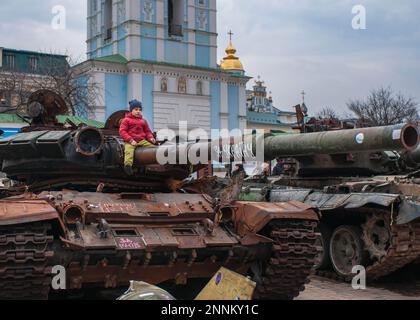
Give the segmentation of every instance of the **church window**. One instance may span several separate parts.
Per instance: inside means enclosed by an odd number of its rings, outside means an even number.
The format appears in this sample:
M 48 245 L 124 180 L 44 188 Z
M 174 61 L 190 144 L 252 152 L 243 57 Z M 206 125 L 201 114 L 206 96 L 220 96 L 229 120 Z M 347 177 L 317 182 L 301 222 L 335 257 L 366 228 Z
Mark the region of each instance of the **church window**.
M 178 80 L 178 92 L 182 94 L 186 94 L 187 92 L 187 83 L 186 78 L 182 77 L 181 76 Z
M 200 81 L 197 82 L 197 86 L 196 90 L 197 88 L 196 92 L 197 90 L 197 95 L 203 95 L 203 83 Z
M 208 22 L 206 12 L 202 10 L 200 10 L 197 20 L 198 20 L 198 26 L 200 30 L 206 30 Z
M 11 54 L 6 54 L 5 57 L 5 61 L 4 65 L 9 69 L 14 69 L 15 67 L 15 56 Z
M 97 11 L 97 0 L 91 0 L 91 3 L 92 13 L 96 13 Z
M 162 78 L 161 81 L 161 92 L 168 92 L 168 83 L 166 78 Z
M 112 18 L 112 0 L 105 0 L 104 15 L 104 19 L 105 37 L 105 41 L 113 39 L 112 38 L 112 27 L 113 23 Z
M 125 1 L 126 0 L 120 0 L 117 5 L 117 23 L 119 24 L 125 21 L 126 12 Z
M 184 17 L 184 0 L 168 0 L 168 18 L 169 32 L 169 36 L 177 36 L 182 37 L 183 35 L 183 31 L 182 29 Z
M 153 4 L 151 0 L 145 0 L 143 7 L 144 20 L 151 23 L 153 21 L 154 9 Z
M 38 58 L 36 57 L 29 57 L 28 61 L 29 63 L 29 69 L 32 73 L 33 72 L 37 71 L 38 67 Z

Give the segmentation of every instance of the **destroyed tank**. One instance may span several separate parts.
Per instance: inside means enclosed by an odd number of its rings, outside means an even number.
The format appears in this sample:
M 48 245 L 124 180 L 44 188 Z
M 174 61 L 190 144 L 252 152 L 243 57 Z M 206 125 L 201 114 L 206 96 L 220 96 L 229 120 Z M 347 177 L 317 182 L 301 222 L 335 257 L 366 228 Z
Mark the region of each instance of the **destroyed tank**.
M 404 148 L 389 147 L 382 150 L 372 150 L 368 152 L 352 152 L 347 150 L 341 139 L 344 125 L 330 127 L 330 121 L 328 125 L 315 126 L 327 131 L 317 133 L 322 135 L 326 132 L 337 135 L 334 144 L 343 146 L 342 151 L 337 153 L 326 150 L 325 154 L 296 156 L 295 174 L 291 176 L 273 177 L 270 182 L 263 185 L 249 184 L 242 194 L 241 199 L 276 202 L 296 200 L 312 205 L 321 211 L 322 217 L 318 230 L 320 235 L 317 243 L 322 249 L 318 255 L 315 267 L 318 274 L 349 281 L 354 275 L 353 267 L 357 265 L 365 266 L 368 279 L 375 280 L 392 273 L 417 260 L 420 254 L 420 186 L 416 179 L 416 172 L 408 173 L 411 168 L 415 168 L 419 150 L 414 148 L 414 143 L 407 141 Z M 400 137 L 410 125 L 390 126 L 385 136 L 391 139 Z M 411 139 L 416 140 L 414 130 Z M 304 131 L 315 132 L 316 130 Z
M 244 174 L 238 171 L 224 189 L 211 190 L 211 179 L 186 183 L 184 179 L 208 164 L 159 164 L 158 153 L 163 148 L 167 154 L 179 154 L 200 146 L 213 149 L 208 141 L 187 143 L 183 145 L 166 141 L 156 148 L 140 149 L 136 151 L 134 176 L 126 176 L 123 169 L 124 142 L 118 135 L 118 127 L 125 112 L 119 112 L 111 116 L 103 129 L 73 124 L 70 119 L 63 125 L 57 124 L 56 115 L 69 112 L 62 98 L 52 92 L 43 90 L 32 94 L 28 102 L 27 115 L 30 125 L 17 135 L 0 140 L 0 156 L 3 172 L 19 185 L 20 190 L 12 187 L 0 202 L 0 299 L 46 299 L 58 289 L 77 294 L 88 288 L 97 290 L 127 287 L 131 281 L 143 281 L 155 286 L 167 282 L 185 286 L 195 279 L 211 279 L 221 267 L 252 277 L 257 283 L 255 299 L 291 299 L 297 296 L 307 282 L 316 254 L 315 231 L 319 218 L 317 211 L 309 206 L 295 201 L 277 204 L 236 201 Z
M 265 145 L 264 155 L 266 160 L 279 156 L 292 156 L 306 154 L 317 154 L 325 150 L 324 145 L 333 135 L 282 137 L 250 137 L 245 144 L 237 145 L 232 141 L 174 143 L 167 141 L 155 148 L 140 148 L 135 151 L 135 176 L 125 176 L 123 168 L 123 142 L 117 133 L 124 111 L 111 116 L 103 130 L 76 124 L 69 121 L 63 126 L 57 124 L 55 115 L 69 111 L 60 97 L 48 91 L 39 91 L 31 96 L 27 109 L 32 123 L 15 136 L 0 140 L 0 154 L 2 169 L 10 179 L 21 183 L 25 192 L 0 200 L 0 298 L 48 298 L 52 286 L 72 292 L 87 288 L 108 289 L 128 286 L 131 281 L 142 281 L 155 285 L 169 282 L 184 286 L 194 279 L 210 279 L 222 267 L 253 278 L 257 284 L 255 297 L 261 299 L 291 299 L 297 296 L 307 282 L 317 254 L 315 229 L 319 220 L 317 210 L 310 205 L 295 201 L 268 203 L 237 201 L 245 173 L 239 170 L 225 186 L 218 188 L 213 184 L 213 177 L 191 182 L 185 179 L 209 163 L 196 163 L 187 158 L 185 164 L 160 164 L 159 155 L 172 155 L 197 154 L 206 151 L 222 158 L 220 151 L 230 157 L 239 150 L 257 151 L 257 146 Z M 418 132 L 414 126 L 403 127 L 399 137 L 383 138 L 390 128 L 363 129 L 366 143 L 359 143 L 356 137 L 362 133 L 358 130 L 342 132 L 342 141 L 351 152 L 415 147 L 418 143 Z M 329 147 L 328 152 L 341 152 L 343 147 L 339 145 Z M 65 287 L 55 276 L 65 274 Z M 307 149 L 297 148 L 307 142 Z

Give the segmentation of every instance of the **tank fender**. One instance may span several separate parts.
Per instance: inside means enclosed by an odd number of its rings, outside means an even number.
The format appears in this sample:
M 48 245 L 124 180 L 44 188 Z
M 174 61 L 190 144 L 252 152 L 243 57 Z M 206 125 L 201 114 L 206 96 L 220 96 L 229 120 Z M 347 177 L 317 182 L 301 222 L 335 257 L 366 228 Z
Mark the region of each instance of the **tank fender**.
M 316 209 L 306 204 L 296 201 L 274 203 L 262 202 L 246 202 L 240 201 L 235 203 L 236 209 L 233 214 L 233 220 L 235 225 L 235 229 L 238 234 L 243 237 L 249 234 L 255 234 L 259 232 L 273 220 L 281 220 L 283 219 L 296 220 L 319 221 L 320 216 Z
M 0 201 L 0 226 L 5 226 L 10 225 L 30 223 L 41 221 L 59 220 L 59 214 L 48 202 L 44 200 L 39 200 L 8 199 Z

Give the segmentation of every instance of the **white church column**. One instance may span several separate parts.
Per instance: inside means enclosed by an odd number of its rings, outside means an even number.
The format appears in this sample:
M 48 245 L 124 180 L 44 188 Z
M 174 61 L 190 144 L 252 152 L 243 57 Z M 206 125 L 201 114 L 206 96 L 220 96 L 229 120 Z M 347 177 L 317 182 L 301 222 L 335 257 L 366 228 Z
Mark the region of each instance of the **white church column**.
M 142 99 L 142 76 L 140 72 L 138 71 L 132 72 L 134 71 L 130 71 L 128 75 L 127 94 L 127 101 L 132 101 L 130 100 L 136 99 L 141 101 Z
M 220 129 L 229 129 L 228 112 L 229 112 L 228 107 L 228 86 L 227 82 L 222 81 L 220 85 L 221 90 L 220 97 L 221 95 L 220 122 Z
M 217 66 L 217 36 L 210 36 L 210 67 L 212 68 L 216 68 Z
M 195 65 L 196 63 L 196 47 L 195 45 L 196 39 L 194 30 L 197 28 L 195 28 L 196 18 L 196 13 L 195 0 L 188 0 L 188 12 L 187 10 L 188 18 L 188 33 L 188 64 L 191 65 Z
M 192 31 L 189 32 L 188 52 L 188 64 L 191 65 L 195 65 L 196 63 L 196 48 L 195 43 L 196 39 L 195 35 L 197 35 Z
M 129 22 L 127 26 L 127 33 L 126 44 L 125 55 L 128 60 L 137 59 L 140 57 L 140 31 L 139 27 L 136 23 L 132 22 L 140 19 L 140 0 L 126 0 L 126 18 Z
M 126 16 L 127 20 L 139 20 L 140 18 L 140 0 L 126 0 Z
M 164 61 L 165 59 L 165 44 L 164 39 L 165 39 L 164 18 L 164 0 L 156 0 L 156 13 L 157 35 L 157 61 Z
M 210 36 L 210 67 L 215 68 L 216 68 L 217 64 L 217 7 L 216 0 L 209 0 L 210 12 L 209 10 L 210 20 L 210 32 L 214 34 Z
M 246 86 L 241 84 L 240 86 L 239 84 L 239 118 L 240 130 L 244 131 L 245 130 L 247 126 L 247 122 L 246 115 L 247 115 L 246 108 Z
M 112 28 L 112 36 L 113 54 L 117 54 L 118 52 L 118 41 L 117 43 L 118 35 L 118 26 L 117 22 L 118 12 L 118 4 L 119 0 L 113 0 L 112 13 L 112 23 L 113 21 Z
M 105 94 L 105 73 L 101 72 L 94 72 L 89 80 L 92 84 L 95 84 L 98 88 L 98 93 L 95 98 L 94 104 L 93 117 L 96 120 L 101 122 L 105 122 L 106 121 L 105 117 L 106 113 L 105 107 L 106 109 Z M 90 117 L 93 114 L 89 114 Z

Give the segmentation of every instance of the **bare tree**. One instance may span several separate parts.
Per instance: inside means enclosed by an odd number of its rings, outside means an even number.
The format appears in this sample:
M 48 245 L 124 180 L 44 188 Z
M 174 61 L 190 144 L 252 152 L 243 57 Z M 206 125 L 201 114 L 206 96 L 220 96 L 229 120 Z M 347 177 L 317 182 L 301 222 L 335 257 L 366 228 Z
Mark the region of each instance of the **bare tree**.
M 417 108 L 417 103 L 411 98 L 406 98 L 401 93 L 395 94 L 390 87 L 371 91 L 366 100 L 358 100 L 350 101 L 347 105 L 350 111 L 351 111 L 355 114 L 359 121 L 359 126 L 366 127 L 374 126 L 391 125 L 409 121 L 417 121 L 419 116 Z
M 326 107 L 321 110 L 321 111 L 317 113 L 317 117 L 321 119 L 337 119 L 338 117 L 337 113 L 331 108 L 330 107 Z
M 0 92 L 9 97 L 11 108 L 2 111 L 14 112 L 22 114 L 24 112 L 29 95 L 38 90 L 46 89 L 54 91 L 60 95 L 65 101 L 69 109 L 69 114 L 87 117 L 93 113 L 93 107 L 100 91 L 100 85 L 94 82 L 91 76 L 87 71 L 82 73 L 76 73 L 71 66 L 75 64 L 70 56 L 67 61 L 59 60 L 53 56 L 47 58 L 43 57 L 43 63 L 38 66 L 36 72 L 30 73 L 25 73 L 14 70 L 5 70 L 0 73 Z

